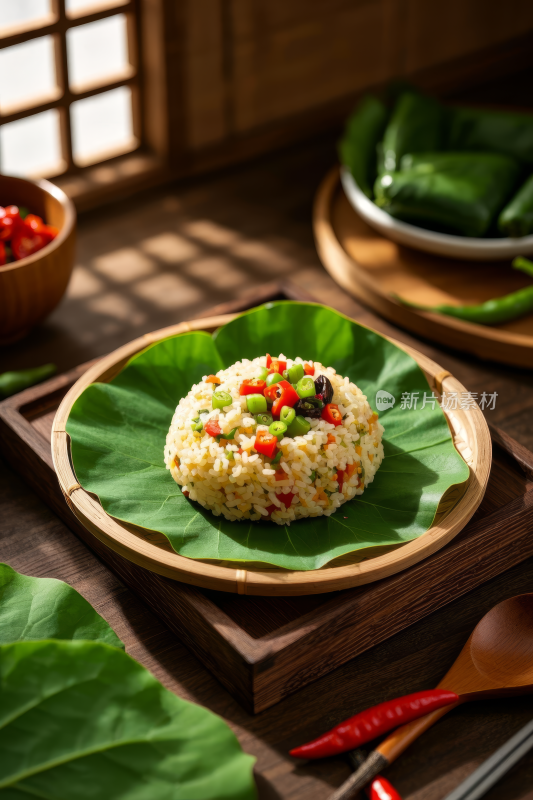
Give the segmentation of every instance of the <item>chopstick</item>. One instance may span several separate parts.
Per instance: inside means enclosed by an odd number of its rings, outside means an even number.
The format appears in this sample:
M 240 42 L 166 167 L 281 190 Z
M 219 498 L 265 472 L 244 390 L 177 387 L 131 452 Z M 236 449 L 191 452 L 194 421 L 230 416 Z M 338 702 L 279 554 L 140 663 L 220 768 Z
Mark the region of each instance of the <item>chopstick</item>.
M 446 800 L 478 800 L 533 747 L 533 719 L 521 729 L 491 756 L 461 784 L 444 799 Z

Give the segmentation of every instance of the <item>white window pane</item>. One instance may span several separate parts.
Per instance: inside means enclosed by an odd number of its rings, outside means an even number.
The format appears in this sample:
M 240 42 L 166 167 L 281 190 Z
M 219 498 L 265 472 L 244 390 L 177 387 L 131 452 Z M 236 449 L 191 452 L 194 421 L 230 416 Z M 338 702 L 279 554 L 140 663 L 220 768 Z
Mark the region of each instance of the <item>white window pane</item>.
M 71 87 L 75 89 L 91 84 L 100 83 L 104 80 L 124 73 L 128 66 L 126 20 L 124 15 L 116 15 L 96 22 L 78 26 L 69 30 L 67 36 L 69 78 Z
M 0 31 L 4 28 L 21 25 L 42 19 L 51 13 L 50 0 L 0 0 Z
M 46 36 L 0 50 L 0 74 L 3 78 L 0 82 L 0 111 L 5 112 L 10 108 L 27 105 L 42 99 L 46 100 L 53 96 L 56 89 L 55 62 L 53 41 L 51 36 Z
M 0 126 L 0 171 L 5 174 L 27 177 L 53 175 L 61 172 L 63 167 L 60 144 L 59 113 L 55 109 L 44 112 L 10 123 Z
M 131 91 L 128 87 L 121 87 L 111 91 L 102 93 L 92 97 L 74 102 L 71 106 L 71 115 L 74 159 L 80 165 L 94 163 L 104 157 L 131 150 L 136 144 L 133 134 Z
M 65 5 L 67 16 L 74 18 L 90 12 L 97 11 L 103 9 L 116 7 L 125 4 L 128 0 L 66 0 Z

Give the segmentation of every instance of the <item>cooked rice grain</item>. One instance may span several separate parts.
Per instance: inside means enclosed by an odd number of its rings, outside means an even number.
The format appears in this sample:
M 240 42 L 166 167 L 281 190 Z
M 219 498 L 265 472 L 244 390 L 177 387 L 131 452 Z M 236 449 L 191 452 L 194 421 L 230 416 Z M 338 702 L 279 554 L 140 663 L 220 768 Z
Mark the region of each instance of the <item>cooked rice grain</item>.
M 328 376 L 334 390 L 333 403 L 337 404 L 344 419 L 342 425 L 336 427 L 322 419 L 308 419 L 312 427 L 306 435 L 281 440 L 282 459 L 276 466 L 253 449 L 257 430 L 268 430 L 267 426 L 259 426 L 246 409 L 246 398 L 238 393 L 243 380 L 256 377 L 260 368 L 266 366 L 266 356 L 251 361 L 245 360 L 217 373 L 222 383 L 216 387 L 202 379 L 178 404 L 166 439 L 165 462 L 173 478 L 189 496 L 207 509 L 232 521 L 269 519 L 281 525 L 303 518 L 332 514 L 344 503 L 363 492 L 372 481 L 383 459 L 383 428 L 360 389 L 332 369 L 314 361 L 315 379 L 320 375 Z M 217 441 L 204 431 L 208 420 L 217 420 L 223 435 L 238 427 L 234 440 Z M 211 410 L 213 389 L 226 391 L 233 397 L 233 403 L 222 410 Z M 191 425 L 201 409 L 209 409 L 209 413 L 201 417 L 204 427 L 200 433 L 192 431 Z M 304 362 L 300 357 L 293 361 L 280 355 L 289 367 Z M 343 471 L 344 482 L 339 492 L 338 469 Z

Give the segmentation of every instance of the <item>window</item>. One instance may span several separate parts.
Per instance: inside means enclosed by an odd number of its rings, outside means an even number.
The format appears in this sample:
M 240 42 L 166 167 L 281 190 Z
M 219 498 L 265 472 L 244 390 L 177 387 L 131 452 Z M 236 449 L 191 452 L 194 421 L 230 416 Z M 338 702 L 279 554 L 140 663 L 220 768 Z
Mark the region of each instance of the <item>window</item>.
M 140 90 L 137 60 L 138 41 L 136 0 L 0 0 L 0 122 L 0 172 L 28 177 L 55 177 L 81 172 L 84 168 L 136 150 L 141 141 Z

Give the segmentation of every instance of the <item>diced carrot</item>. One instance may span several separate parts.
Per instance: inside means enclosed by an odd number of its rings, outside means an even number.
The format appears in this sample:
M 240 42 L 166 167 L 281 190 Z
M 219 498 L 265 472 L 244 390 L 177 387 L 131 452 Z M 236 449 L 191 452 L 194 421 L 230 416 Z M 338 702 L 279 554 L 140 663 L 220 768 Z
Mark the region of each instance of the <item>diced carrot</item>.
M 355 447 L 356 453 L 360 456 L 362 453 L 362 447 L 357 445 Z
M 283 469 L 275 471 L 275 480 L 278 481 L 284 480 L 287 476 L 287 475 Z
M 327 444 L 335 443 L 336 441 L 334 434 L 330 433 L 328 433 L 327 436 Z
M 221 379 L 214 375 L 209 375 L 206 379 L 206 383 L 221 384 Z
M 368 454 L 368 458 L 369 458 L 372 463 L 373 461 L 373 457 L 375 456 L 371 453 Z
M 182 494 L 186 497 L 188 498 L 189 496 L 189 492 L 187 490 L 183 490 Z
M 173 462 L 174 466 L 179 468 L 180 466 L 180 460 L 177 455 L 174 458 Z
M 370 420 L 371 423 L 373 423 L 377 421 L 379 417 L 378 418 L 378 414 L 374 412 L 371 417 Z
M 356 465 L 354 464 L 347 464 L 346 469 L 345 471 L 348 479 L 349 480 L 352 476 L 356 470 Z

